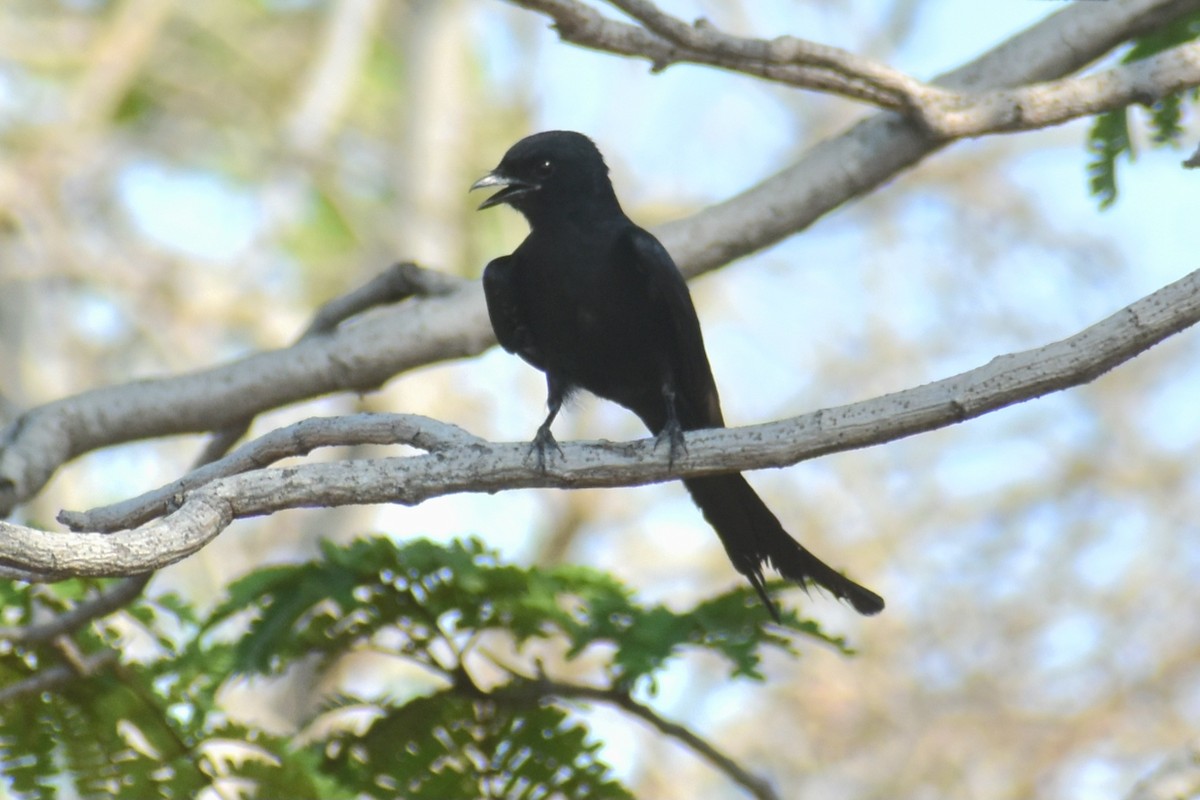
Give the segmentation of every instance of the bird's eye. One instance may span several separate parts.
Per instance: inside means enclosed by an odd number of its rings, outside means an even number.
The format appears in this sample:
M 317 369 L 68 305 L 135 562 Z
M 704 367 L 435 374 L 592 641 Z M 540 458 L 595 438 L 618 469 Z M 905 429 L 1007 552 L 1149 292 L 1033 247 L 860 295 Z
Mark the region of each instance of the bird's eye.
M 547 159 L 540 162 L 535 169 L 536 173 L 539 178 L 543 178 L 547 177 L 553 173 L 555 169 L 555 165 L 549 160 Z

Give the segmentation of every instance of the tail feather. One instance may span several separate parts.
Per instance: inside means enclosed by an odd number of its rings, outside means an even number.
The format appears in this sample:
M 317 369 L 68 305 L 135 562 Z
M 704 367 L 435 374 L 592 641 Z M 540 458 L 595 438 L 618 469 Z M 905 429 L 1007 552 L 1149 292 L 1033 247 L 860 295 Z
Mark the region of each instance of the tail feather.
M 741 475 L 729 475 L 688 479 L 683 481 L 697 506 L 718 534 L 735 568 L 747 577 L 774 618 L 778 621 L 778 612 L 764 589 L 763 566 L 770 565 L 785 578 L 805 587 L 810 580 L 839 598 L 846 600 L 861 614 L 872 615 L 884 609 L 884 601 L 880 596 L 847 578 L 827 565 L 793 539 Z

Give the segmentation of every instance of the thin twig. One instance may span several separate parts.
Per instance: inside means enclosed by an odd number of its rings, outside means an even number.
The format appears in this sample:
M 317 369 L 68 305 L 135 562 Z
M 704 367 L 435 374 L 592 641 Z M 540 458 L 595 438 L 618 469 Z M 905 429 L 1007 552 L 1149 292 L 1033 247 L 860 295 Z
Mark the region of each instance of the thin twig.
M 124 579 L 108 589 L 45 622 L 28 625 L 0 628 L 0 640 L 27 644 L 47 641 L 79 629 L 93 620 L 118 610 L 137 598 L 151 578 L 153 572 Z
M 858 76 L 852 77 L 828 68 L 792 63 L 785 59 L 765 60 L 733 57 L 716 49 L 693 48 L 680 45 L 640 25 L 632 25 L 609 18 L 577 0 L 510 0 L 515 4 L 550 17 L 562 40 L 593 49 L 650 60 L 656 72 L 676 63 L 696 63 L 742 73 L 788 85 L 836 94 L 893 110 L 902 110 L 908 106 L 901 98 Z M 771 43 L 761 42 L 768 50 Z
M 318 309 L 309 325 L 297 339 L 297 344 L 333 332 L 341 323 L 372 308 L 394 304 L 413 297 L 429 297 L 449 294 L 460 282 L 444 274 L 423 268 L 412 262 L 401 262 L 392 265 L 364 285 L 331 300 Z M 195 461 L 193 469 L 221 459 L 247 433 L 255 417 L 250 416 L 214 432 Z
M 53 690 L 80 677 L 80 673 L 72 666 L 65 663 L 41 670 L 36 674 L 15 683 L 0 688 L 0 707 L 22 696 Z M 117 653 L 112 650 L 106 649 L 82 658 L 82 666 L 86 675 L 94 674 L 107 665 L 117 661 Z
M 1186 160 L 1181 164 L 1186 168 L 1191 169 L 1200 168 L 1200 146 L 1198 146 L 1195 152 Z
M 611 689 L 563 683 L 541 677 L 535 679 L 523 678 L 516 683 L 492 693 L 499 699 L 519 699 L 525 702 L 555 698 L 592 701 L 614 706 L 644 721 L 661 733 L 682 743 L 759 800 L 780 800 L 780 797 L 766 780 L 755 775 L 743 767 L 735 760 L 683 725 L 665 718 L 648 706 L 635 700 L 627 693 Z
M 723 66 L 740 71 L 758 70 L 759 65 L 808 67 L 831 72 L 846 79 L 850 86 L 871 86 L 884 96 L 854 94 L 854 99 L 865 99 L 887 108 L 903 108 L 920 104 L 923 98 L 941 92 L 883 64 L 843 49 L 790 36 L 783 36 L 770 40 L 739 37 L 725 33 L 705 19 L 690 25 L 664 12 L 647 0 L 608 0 L 612 4 L 643 24 L 648 30 L 690 52 L 708 54 L 723 61 Z
M 298 341 L 303 341 L 314 336 L 328 334 L 343 322 L 372 308 L 397 303 L 413 297 L 428 297 L 448 294 L 459 285 L 459 281 L 443 273 L 423 268 L 412 262 L 402 262 L 390 266 L 366 284 L 328 302 L 319 309 Z

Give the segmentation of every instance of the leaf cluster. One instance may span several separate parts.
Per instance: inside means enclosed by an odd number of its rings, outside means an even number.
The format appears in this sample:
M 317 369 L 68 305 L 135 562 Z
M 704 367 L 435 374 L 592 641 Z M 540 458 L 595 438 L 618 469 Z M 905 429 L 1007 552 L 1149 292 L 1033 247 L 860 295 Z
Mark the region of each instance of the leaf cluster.
M 1088 167 L 1090 193 L 1097 198 L 1102 209 L 1111 206 L 1117 198 L 1117 161 L 1123 155 L 1131 161 L 1136 157 L 1134 139 L 1131 135 L 1128 108 L 1123 107 L 1097 115 L 1089 132 L 1087 148 L 1091 156 Z M 1147 105 L 1151 144 L 1158 146 L 1178 146 L 1183 132 L 1183 116 L 1187 107 L 1200 101 L 1200 91 L 1193 89 L 1158 98 Z M 1122 59 L 1123 64 L 1144 59 L 1200 37 L 1200 12 L 1194 12 L 1161 29 L 1134 40 Z
M 373 537 L 338 546 L 326 544 L 311 562 L 259 569 L 230 585 L 227 598 L 205 618 L 174 594 L 141 600 L 71 640 L 85 655 L 117 648 L 140 656 L 73 679 L 48 692 L 17 694 L 0 707 L 0 768 L 14 797 L 195 797 L 207 791 L 270 797 L 502 798 L 629 798 L 601 756 L 600 745 L 574 710 L 578 700 L 620 703 L 639 691 L 652 692 L 667 663 L 689 651 L 707 651 L 725 662 L 732 676 L 762 680 L 761 659 L 768 646 L 794 654 L 797 633 L 847 651 L 844 643 L 790 613 L 775 627 L 747 589 L 738 589 L 678 613 L 660 605 L 643 605 L 614 577 L 581 566 L 523 567 L 503 563 L 477 540 L 441 544 Z M 351 678 L 291 735 L 274 734 L 238 719 L 217 701 L 221 688 L 254 675 L 273 681 L 301 662 L 330 672 L 364 651 L 429 676 L 424 681 L 401 677 L 381 692 Z M 47 605 L 65 608 L 95 585 L 67 581 L 50 593 L 15 584 L 2 588 L 8 624 L 23 625 Z M 54 644 L 5 644 L 0 654 L 0 691 L 63 661 Z M 585 686 L 565 682 L 522 654 L 534 641 L 559 648 L 562 665 L 585 656 L 599 674 Z M 516 667 L 493 654 L 489 646 L 500 644 L 526 667 Z M 486 687 L 474 675 L 491 675 Z

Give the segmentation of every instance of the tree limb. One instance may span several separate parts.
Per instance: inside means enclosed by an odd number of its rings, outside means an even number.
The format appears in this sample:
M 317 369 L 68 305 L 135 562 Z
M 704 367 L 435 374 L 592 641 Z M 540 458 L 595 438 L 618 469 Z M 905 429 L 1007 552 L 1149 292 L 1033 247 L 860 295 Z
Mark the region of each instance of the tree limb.
M 422 268 L 412 262 L 402 262 L 391 266 L 363 285 L 324 304 L 296 342 L 302 342 L 330 334 L 342 323 L 370 309 L 401 302 L 413 297 L 434 297 L 448 295 L 462 282 L 445 274 Z M 198 466 L 218 460 L 245 435 L 258 411 L 236 422 L 214 432 L 195 462 Z
M 1165 96 L 1200 85 L 1200 43 L 1189 43 L 1163 52 L 1151 57 L 1086 76 L 979 94 L 940 97 L 921 106 L 918 111 L 922 120 L 936 136 L 954 139 L 1004 132 L 1038 129 L 1137 103 L 1149 105 Z
M 0 517 L 36 493 L 62 464 L 84 453 L 123 442 L 226 428 L 262 411 L 331 392 L 372 390 L 402 371 L 437 361 L 474 355 L 494 343 L 478 283 L 464 281 L 442 296 L 420 298 L 339 327 L 330 334 L 199 372 L 89 391 L 27 411 L 0 433 Z M 921 126 L 891 113 L 873 115 L 839 136 L 815 146 L 795 164 L 740 195 L 657 230 L 683 271 L 691 275 L 710 270 L 797 232 L 846 200 L 866 193 L 946 144 Z M 1081 68 L 1125 40 L 1200 8 L 1200 0 L 1131 0 L 1121 3 L 1080 3 L 1069 6 L 936 82 L 953 91 L 981 91 L 1056 78 Z M 403 347 L 380 347 L 381 342 L 403 342 Z
M 908 114 L 937 139 L 947 140 L 1046 127 L 1137 102 L 1148 104 L 1168 94 L 1200 84 L 1200 45 L 1186 45 L 1151 58 L 1082 78 L 1053 81 L 1015 89 L 954 91 L 922 82 L 890 67 L 841 49 L 785 35 L 769 40 L 739 37 L 722 32 L 704 19 L 691 25 L 664 12 L 647 0 L 608 0 L 640 23 L 642 28 L 607 18 L 577 0 L 513 0 L 516 4 L 551 17 L 562 39 L 582 46 L 651 60 L 656 70 L 684 61 L 724 68 L 797 87 L 829 92 Z M 957 82 L 953 74 L 938 82 L 950 88 Z
M 246 444 L 225 458 L 203 465 L 170 484 L 118 503 L 84 512 L 62 511 L 58 516 L 58 521 L 75 531 L 110 532 L 137 526 L 169 512 L 181 504 L 186 493 L 216 479 L 264 467 L 286 458 L 306 455 L 316 448 L 337 446 L 382 445 L 408 445 L 433 453 L 485 441 L 454 425 L 415 415 L 365 413 L 334 418 L 312 418 L 270 432 Z
M 671 464 L 667 453 L 656 450 L 654 440 L 562 444 L 562 456 L 540 470 L 530 462 L 526 443 L 496 444 L 474 441 L 426 455 L 271 468 L 217 478 L 187 493 L 176 511 L 137 528 L 108 533 L 55 534 L 0 521 L 0 565 L 36 573 L 41 581 L 73 576 L 135 575 L 171 564 L 201 549 L 236 518 L 264 515 L 289 508 L 389 503 L 415 505 L 432 497 L 461 492 L 487 492 L 536 487 L 571 488 L 614 487 L 788 465 L 827 454 L 871 446 L 972 419 L 990 411 L 1090 381 L 1168 337 L 1200 321 L 1200 269 L 1070 337 L 1036 349 L 1001 356 L 968 372 L 901 392 L 757 426 L 691 432 L 687 436 L 687 452 Z M 278 443 L 300 442 L 286 431 L 278 434 Z
M 9 514 L 15 505 L 36 493 L 59 466 L 84 453 L 128 441 L 233 428 L 262 411 L 336 391 L 366 391 L 377 388 L 397 373 L 438 360 L 477 354 L 494 341 L 478 284 L 440 275 L 446 291 L 404 302 L 394 313 L 369 315 L 338 326 L 326 335 L 305 337 L 289 348 L 258 353 L 216 367 L 191 373 L 91 390 L 29 410 L 0 433 L 0 517 Z M 387 347 L 387 342 L 404 342 L 404 347 Z
M 445 275 L 422 269 L 413 263 L 398 263 L 384 270 L 368 283 L 323 305 L 301 337 L 301 341 L 329 334 L 345 321 L 372 308 L 399 302 L 413 296 L 437 296 L 449 293 L 458 282 Z M 0 640 L 29 643 L 48 640 L 75 631 L 95 619 L 113 612 L 137 599 L 154 574 L 148 572 L 127 579 L 46 622 L 0 629 Z M 200 483 L 219 475 L 231 474 L 275 461 L 268 453 L 279 436 L 271 434 L 260 438 L 253 448 L 243 448 L 239 455 L 223 461 L 225 472 L 208 465 L 222 457 L 247 430 L 252 417 L 215 433 L 196 460 L 189 477 Z M 135 521 L 116 525 L 104 522 L 104 508 L 85 524 L 76 524 L 73 528 L 100 531 L 131 527 L 167 512 L 171 499 L 192 486 L 177 482 L 159 490 L 157 510 Z M 406 435 L 411 444 L 433 450 L 450 436 L 461 442 L 465 432 L 444 423 L 423 424 Z M 341 444 L 362 444 L 374 441 L 369 425 L 359 425 L 354 430 L 361 438 L 348 437 Z M 294 427 L 291 434 L 295 439 L 290 450 L 305 452 L 306 430 Z M 17 580 L 36 580 L 38 576 L 19 569 L 3 569 L 4 577 Z M 391 427 L 389 431 L 391 443 L 406 441 L 405 435 Z M 310 448 L 324 445 L 317 439 L 311 442 Z M 147 506 L 147 500 L 139 498 L 143 507 Z M 70 518 L 70 512 L 63 512 L 63 516 Z
M 769 40 L 738 37 L 720 31 L 708 21 L 702 19 L 691 25 L 667 14 L 646 0 L 608 0 L 642 24 L 642 28 L 611 20 L 577 0 L 513 0 L 517 4 L 550 16 L 563 40 L 594 49 L 648 58 L 657 72 L 674 63 L 690 62 L 731 70 L 796 87 L 828 92 L 894 110 L 904 110 L 923 96 L 939 91 L 887 66 L 845 50 L 789 36 Z

